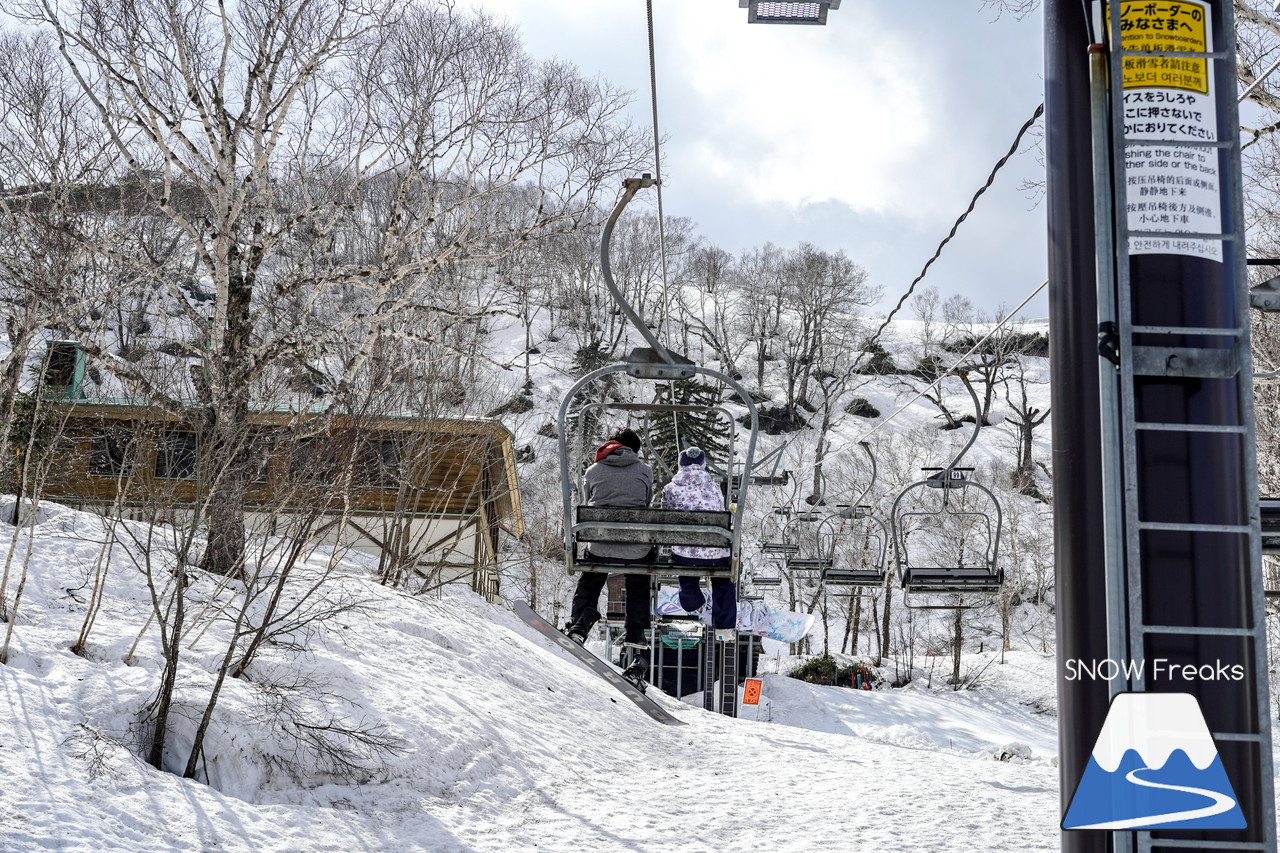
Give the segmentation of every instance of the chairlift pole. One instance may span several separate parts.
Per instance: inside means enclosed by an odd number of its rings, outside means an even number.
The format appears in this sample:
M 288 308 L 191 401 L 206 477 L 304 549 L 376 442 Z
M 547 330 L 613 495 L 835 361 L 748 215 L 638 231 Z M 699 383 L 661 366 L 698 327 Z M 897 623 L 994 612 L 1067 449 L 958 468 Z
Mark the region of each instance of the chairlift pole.
M 1097 310 L 1090 118 L 1090 91 L 1087 46 L 1093 40 L 1079 0 L 1045 0 L 1045 104 L 1050 322 L 1050 354 L 1053 444 L 1055 573 L 1057 659 L 1104 660 L 1108 655 L 1106 632 L 1099 630 L 1098 614 L 1106 613 L 1100 392 L 1097 365 Z M 1100 730 L 1108 708 L 1108 684 L 1066 679 L 1062 665 L 1058 666 L 1059 772 L 1063 811 L 1090 758 L 1095 733 Z M 1064 831 L 1061 838 L 1062 853 L 1103 853 L 1111 849 L 1109 833 Z
M 1232 5 L 1226 0 L 1181 0 L 1173 13 L 1155 4 L 1111 4 L 1125 10 L 1094 34 L 1075 0 L 1047 0 L 1045 8 L 1048 177 L 1057 567 L 1061 772 L 1064 809 L 1080 781 L 1112 694 L 1123 691 L 1196 695 L 1248 828 L 1184 830 L 1136 827 L 1114 832 L 1068 832 L 1062 839 L 1063 851 L 1123 851 L 1170 847 L 1276 851 L 1260 557 L 1247 305 Z M 1150 16 L 1184 13 L 1199 24 L 1183 44 L 1147 35 Z M 1067 679 L 1066 661 L 1144 664 L 1115 678 Z M 1192 104 L 1183 123 L 1159 121 L 1159 111 L 1143 108 L 1164 95 Z M 1190 187 L 1194 198 L 1184 207 L 1161 205 L 1143 191 L 1154 186 Z M 1224 666 L 1243 674 L 1238 679 L 1186 678 L 1172 673 L 1213 671 Z M 1180 73 L 1146 75 L 1142 69 L 1168 68 L 1171 54 Z M 1089 70 L 1103 97 L 1090 99 Z M 1091 125 L 1099 154 L 1091 166 Z

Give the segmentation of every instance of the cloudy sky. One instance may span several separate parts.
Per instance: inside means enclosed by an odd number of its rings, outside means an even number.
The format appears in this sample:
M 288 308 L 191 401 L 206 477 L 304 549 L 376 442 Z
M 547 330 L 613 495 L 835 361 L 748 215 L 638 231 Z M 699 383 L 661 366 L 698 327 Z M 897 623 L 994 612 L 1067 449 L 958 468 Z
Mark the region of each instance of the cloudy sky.
M 691 217 L 706 238 L 732 252 L 770 242 L 787 247 L 806 240 L 828 250 L 843 249 L 884 288 L 886 311 L 914 278 L 1042 98 L 1042 34 L 1039 14 L 1020 21 L 983 8 L 981 0 L 845 0 L 824 27 L 749 25 L 736 0 L 654 0 L 659 109 L 663 136 L 664 204 L 668 215 Z M 981 308 L 1014 307 L 1046 277 L 1044 209 L 1021 185 L 1044 172 L 1028 137 L 921 285 L 967 295 Z M 562 58 L 635 92 L 634 120 L 649 126 L 648 65 L 644 0 L 469 0 L 519 26 L 531 54 Z M 1043 293 L 1023 312 L 1028 316 L 1046 315 Z

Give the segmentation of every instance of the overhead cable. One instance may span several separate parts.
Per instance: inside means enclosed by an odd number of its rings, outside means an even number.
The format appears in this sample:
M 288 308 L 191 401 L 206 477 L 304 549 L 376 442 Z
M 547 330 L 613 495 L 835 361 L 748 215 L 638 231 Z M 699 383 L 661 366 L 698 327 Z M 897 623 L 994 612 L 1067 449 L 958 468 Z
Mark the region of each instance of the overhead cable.
M 1261 75 L 1256 79 L 1243 91 L 1238 96 L 1237 102 L 1241 103 L 1280 66 L 1280 58 L 1275 62 Z
M 864 355 L 870 350 L 870 346 L 878 340 L 890 323 L 928 271 L 931 265 L 939 258 L 944 247 L 957 233 L 959 227 L 974 209 L 979 198 L 993 183 L 997 174 L 1017 151 L 1024 136 L 1045 110 L 1042 102 L 1035 110 L 1033 114 L 1021 127 L 1007 153 L 995 164 L 986 181 L 974 194 L 967 208 L 956 220 L 947 236 L 942 240 L 935 251 L 872 337 L 863 348 Z
M 650 83 L 655 178 L 661 271 L 664 293 L 666 289 L 668 280 L 664 214 L 663 209 L 663 186 L 660 162 L 660 141 L 657 94 L 653 5 L 652 0 L 646 0 L 646 14 Z
M 939 384 L 943 378 L 951 374 L 971 355 L 988 340 L 1049 284 L 1047 279 L 1037 287 L 1017 306 L 949 367 L 896 411 L 860 438 L 859 441 L 865 441 L 903 412 L 931 388 Z

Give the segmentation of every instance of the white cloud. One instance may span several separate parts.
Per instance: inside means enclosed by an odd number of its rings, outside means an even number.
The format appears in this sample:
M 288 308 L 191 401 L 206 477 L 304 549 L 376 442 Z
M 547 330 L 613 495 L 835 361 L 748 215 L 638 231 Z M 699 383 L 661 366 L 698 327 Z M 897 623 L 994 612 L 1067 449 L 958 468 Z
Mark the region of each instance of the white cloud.
M 669 53 L 679 71 L 666 73 L 661 93 L 668 102 L 679 101 L 681 118 L 706 117 L 681 123 L 681 137 L 672 136 L 671 147 L 691 172 L 712 174 L 743 187 L 754 201 L 792 205 L 833 199 L 860 211 L 882 210 L 902 204 L 897 176 L 910 167 L 930 134 L 929 93 L 921 80 L 903 72 L 902 58 L 910 52 L 906 43 L 895 34 L 874 31 L 832 12 L 828 28 L 745 26 L 740 18 L 746 12 L 718 3 L 679 29 L 675 47 Z M 727 23 L 725 10 L 735 13 Z
M 660 118 L 666 142 L 661 156 L 667 214 L 693 217 L 703 235 L 732 251 L 770 241 L 786 246 L 809 239 L 830 250 L 844 249 L 897 295 L 933 251 L 1042 95 L 1039 21 L 990 20 L 979 0 L 916 0 L 911 4 L 846 0 L 825 27 L 750 26 L 736 0 L 654 0 Z M 650 120 L 645 6 L 640 0 L 470 0 L 519 25 L 529 52 L 538 57 L 558 56 L 635 93 L 631 119 L 644 128 Z M 1044 277 L 1043 211 L 1030 211 L 1017 182 L 1037 174 L 1035 158 L 1024 154 L 1006 168 L 927 279 L 946 293 L 963 292 L 980 304 L 1016 301 Z

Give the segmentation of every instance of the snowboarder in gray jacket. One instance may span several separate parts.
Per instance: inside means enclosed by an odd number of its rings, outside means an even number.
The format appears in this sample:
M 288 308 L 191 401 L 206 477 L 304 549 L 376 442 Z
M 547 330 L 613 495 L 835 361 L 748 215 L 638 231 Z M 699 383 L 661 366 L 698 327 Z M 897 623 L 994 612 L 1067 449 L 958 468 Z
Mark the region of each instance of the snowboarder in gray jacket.
M 595 462 L 584 473 L 584 499 L 588 506 L 649 507 L 653 496 L 651 467 L 639 459 L 641 440 L 633 430 L 625 429 L 614 435 L 596 451 Z M 648 650 L 645 633 L 650 623 L 650 580 L 648 574 L 625 574 L 626 607 L 624 643 L 633 650 L 629 670 L 648 671 Z M 607 572 L 585 571 L 580 574 L 572 602 L 569 624 L 565 633 L 581 644 L 600 617 L 597 604 L 608 577 Z M 608 543 L 591 543 L 586 547 L 589 558 L 604 563 L 625 563 L 642 562 L 651 558 L 653 548 L 644 544 Z

